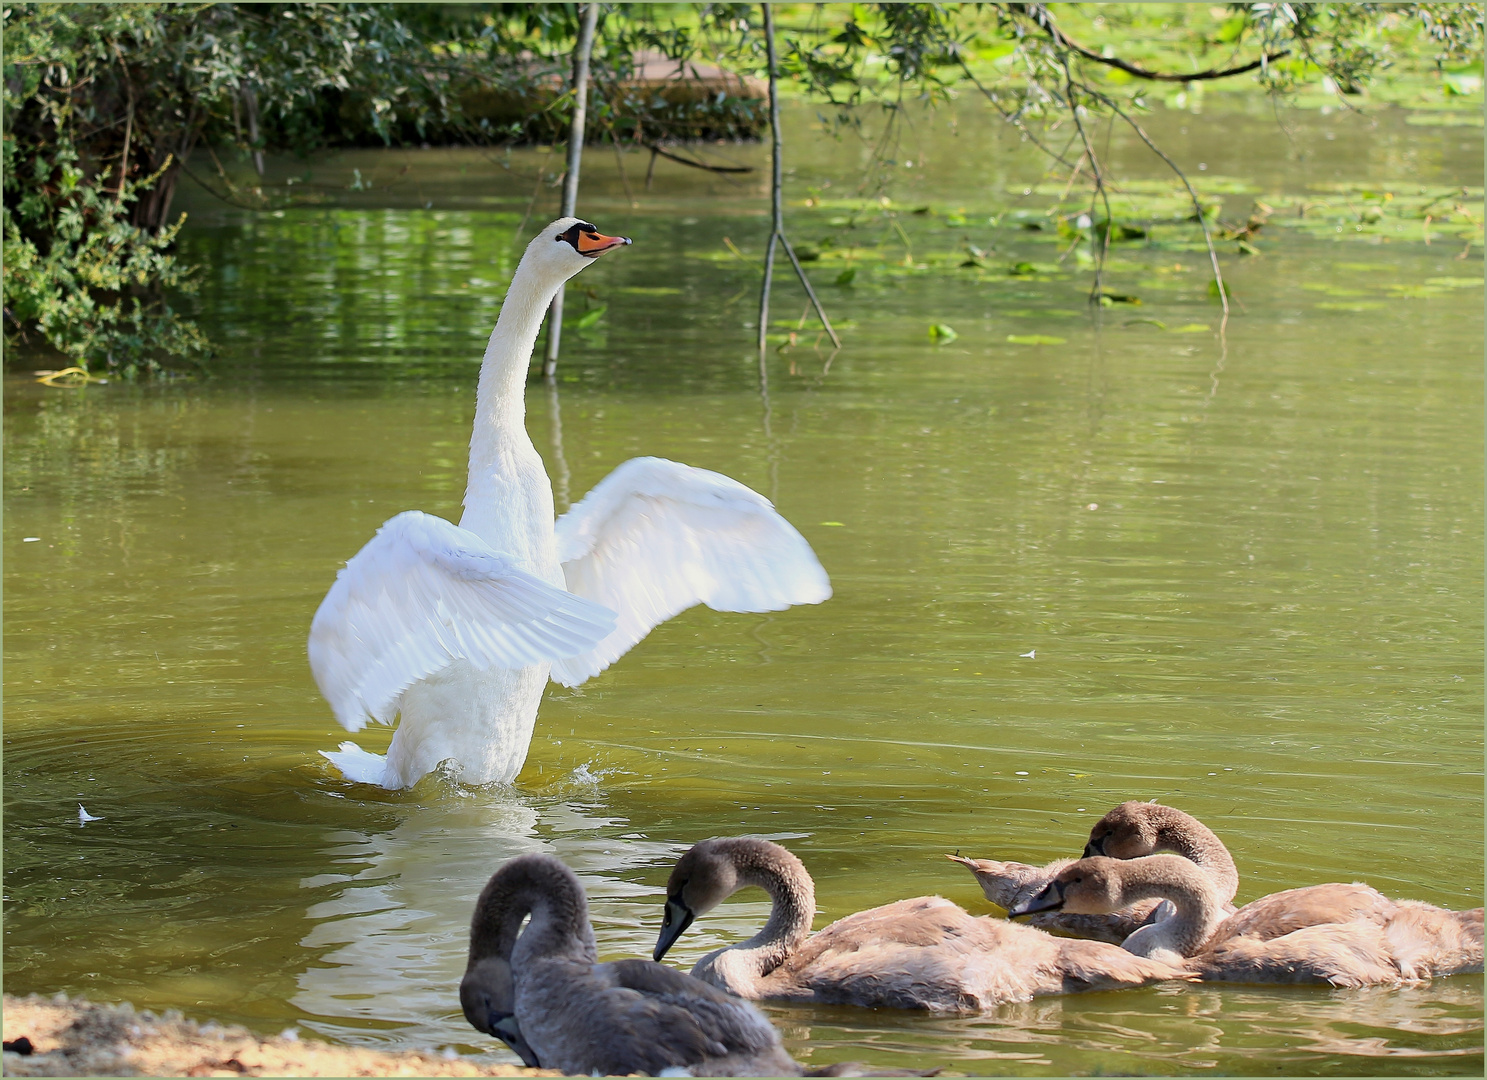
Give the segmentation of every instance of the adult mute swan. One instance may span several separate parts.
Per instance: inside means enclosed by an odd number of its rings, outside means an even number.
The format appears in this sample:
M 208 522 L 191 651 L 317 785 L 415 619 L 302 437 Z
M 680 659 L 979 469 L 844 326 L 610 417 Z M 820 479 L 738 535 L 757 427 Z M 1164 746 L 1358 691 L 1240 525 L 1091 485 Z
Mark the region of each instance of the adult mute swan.
M 446 761 L 466 783 L 510 782 L 524 764 L 542 691 L 549 677 L 573 687 L 605 669 L 661 622 L 700 602 L 721 611 L 760 612 L 825 601 L 832 594 L 827 576 L 806 540 L 759 494 L 724 475 L 657 458 L 635 458 L 620 465 L 554 525 L 551 483 L 525 429 L 525 384 L 533 346 L 551 299 L 566 280 L 629 239 L 603 235 L 589 223 L 568 216 L 551 223 L 528 245 L 510 284 L 480 369 L 463 515 L 459 525 L 413 510 L 395 516 L 342 568 L 312 621 L 308 649 L 313 676 L 342 726 L 354 733 L 371 720 L 398 726 L 385 758 L 343 741 L 338 751 L 321 751 L 349 779 L 395 789 L 408 787 Z

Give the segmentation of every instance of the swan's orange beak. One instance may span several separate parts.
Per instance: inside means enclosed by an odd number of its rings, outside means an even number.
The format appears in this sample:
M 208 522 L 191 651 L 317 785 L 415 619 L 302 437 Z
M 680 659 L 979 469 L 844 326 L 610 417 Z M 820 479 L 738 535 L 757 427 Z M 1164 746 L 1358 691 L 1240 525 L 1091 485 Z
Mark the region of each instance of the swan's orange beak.
M 575 246 L 577 251 L 586 257 L 595 258 L 616 247 L 630 245 L 632 241 L 628 237 L 616 236 L 609 236 L 596 232 L 578 231 Z

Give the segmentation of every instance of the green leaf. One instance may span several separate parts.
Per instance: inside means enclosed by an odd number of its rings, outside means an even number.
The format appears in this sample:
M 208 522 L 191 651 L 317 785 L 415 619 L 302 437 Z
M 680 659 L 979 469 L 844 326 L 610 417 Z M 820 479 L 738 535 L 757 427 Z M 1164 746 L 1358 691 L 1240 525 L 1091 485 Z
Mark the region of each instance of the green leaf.
M 1215 35 L 1216 42 L 1220 44 L 1228 44 L 1238 40 L 1246 27 L 1248 21 L 1246 13 L 1241 13 L 1232 16 L 1221 25 Z
M 590 328 L 600 321 L 607 311 L 607 305 L 601 305 L 586 312 L 577 320 L 576 327 L 581 330 Z
M 929 336 L 934 340 L 940 343 L 946 343 L 958 339 L 958 333 L 948 325 L 940 323 L 931 325 L 929 329 Z
M 1190 323 L 1179 327 L 1173 328 L 1170 332 L 1183 334 L 1200 333 L 1208 332 L 1211 327 L 1207 324 Z
M 835 284 L 839 286 L 847 286 L 853 283 L 857 272 L 856 267 L 848 267 L 838 274 L 835 280 Z
M 1009 343 L 1028 345 L 1058 345 L 1066 343 L 1066 339 L 1060 337 L 1048 335 L 1030 334 L 1032 335 L 1008 335 L 1006 339 Z
M 1443 86 L 1448 94 L 1456 96 L 1470 96 L 1481 92 L 1483 87 L 1483 79 L 1480 73 L 1465 72 L 1461 73 L 1448 72 L 1443 74 Z

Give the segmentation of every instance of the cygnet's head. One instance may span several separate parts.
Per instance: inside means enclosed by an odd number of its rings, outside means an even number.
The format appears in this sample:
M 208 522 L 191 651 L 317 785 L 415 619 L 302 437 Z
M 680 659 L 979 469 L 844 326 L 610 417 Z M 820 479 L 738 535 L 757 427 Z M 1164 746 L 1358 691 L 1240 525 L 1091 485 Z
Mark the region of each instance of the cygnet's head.
M 1083 853 L 1083 857 L 1104 856 L 1125 860 L 1150 855 L 1157 851 L 1160 843 L 1159 831 L 1163 820 L 1176 813 L 1170 808 L 1157 804 L 1138 801 L 1128 801 L 1111 810 L 1092 827 L 1089 839 Z
M 669 878 L 662 926 L 653 956 L 658 962 L 698 915 L 705 914 L 741 887 L 735 862 L 725 847 L 727 840 L 708 840 L 696 844 L 679 859 Z
M 563 217 L 544 228 L 529 244 L 521 262 L 536 270 L 546 279 L 565 281 L 578 273 L 606 252 L 632 243 L 628 237 L 603 235 L 593 224 L 575 217 Z
M 1009 911 L 1009 916 L 1014 917 L 1048 911 L 1065 911 L 1073 913 L 1098 914 L 1114 912 L 1124 905 L 1121 897 L 1123 872 L 1130 864 L 1106 857 L 1092 857 L 1079 860 L 1064 868 L 1047 887 L 1030 899 Z
M 522 1035 L 514 1013 L 514 986 L 510 965 L 504 958 L 489 956 L 469 965 L 460 986 L 460 998 L 464 1014 L 473 1028 L 503 1040 L 530 1067 L 541 1067 L 537 1057 Z

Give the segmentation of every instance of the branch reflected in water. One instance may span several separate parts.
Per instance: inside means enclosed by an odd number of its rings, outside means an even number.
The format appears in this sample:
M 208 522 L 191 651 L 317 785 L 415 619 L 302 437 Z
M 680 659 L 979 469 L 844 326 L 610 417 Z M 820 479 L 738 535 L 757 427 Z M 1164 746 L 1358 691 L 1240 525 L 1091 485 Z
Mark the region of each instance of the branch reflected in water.
M 564 451 L 560 401 L 556 378 L 548 375 L 544 380 L 546 384 L 553 461 L 555 476 L 554 495 L 557 512 L 562 515 L 570 508 L 570 483 L 571 475 Z

